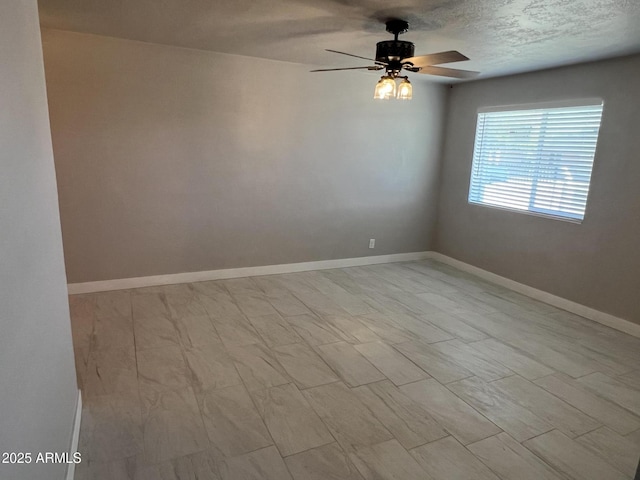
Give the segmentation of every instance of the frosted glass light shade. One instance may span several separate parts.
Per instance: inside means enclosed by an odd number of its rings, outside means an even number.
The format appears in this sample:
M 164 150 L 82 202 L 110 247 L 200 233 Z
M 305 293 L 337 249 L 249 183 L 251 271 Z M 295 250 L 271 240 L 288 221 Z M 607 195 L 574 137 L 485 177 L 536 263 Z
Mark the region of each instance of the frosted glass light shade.
M 398 87 L 397 98 L 403 100 L 408 100 L 412 99 L 412 86 L 408 79 L 405 78 Z
M 383 76 L 376 85 L 374 93 L 374 99 L 388 99 L 396 96 L 396 84 L 393 78 L 389 76 Z

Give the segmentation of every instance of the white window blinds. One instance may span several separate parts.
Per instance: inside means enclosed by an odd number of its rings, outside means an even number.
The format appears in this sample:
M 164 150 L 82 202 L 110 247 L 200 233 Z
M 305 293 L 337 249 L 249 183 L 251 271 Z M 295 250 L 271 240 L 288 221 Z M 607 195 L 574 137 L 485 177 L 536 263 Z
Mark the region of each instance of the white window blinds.
M 584 217 L 593 163 L 603 107 L 600 101 L 596 104 L 565 107 L 538 108 L 504 111 L 480 111 L 478 117 L 468 202 L 511 209 L 581 221 Z

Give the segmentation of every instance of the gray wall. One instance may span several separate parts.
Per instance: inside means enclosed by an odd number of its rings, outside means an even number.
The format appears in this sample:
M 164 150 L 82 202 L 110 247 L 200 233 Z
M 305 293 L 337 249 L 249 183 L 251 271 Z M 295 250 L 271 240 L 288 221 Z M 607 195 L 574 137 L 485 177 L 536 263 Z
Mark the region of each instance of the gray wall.
M 636 56 L 510 77 L 494 79 L 454 86 L 449 100 L 437 229 L 436 249 L 440 252 L 503 276 L 608 313 L 640 323 L 640 134 L 640 56 Z M 467 200 L 477 109 L 484 106 L 517 104 L 599 96 L 605 105 L 585 218 L 582 225 L 468 204 Z
M 415 83 L 413 102 L 376 102 L 371 98 L 378 76 L 370 73 L 308 73 L 309 67 L 298 65 L 68 32 L 43 31 L 47 83 L 60 201 L 67 274 L 71 283 L 140 276 L 429 250 L 433 236 L 446 86 Z M 376 249 L 368 250 L 368 238 L 376 238 Z
M 77 396 L 70 328 L 54 168 L 49 127 L 37 7 L 35 0 L 0 2 L 0 339 L 0 452 L 65 452 L 69 450 Z M 0 479 L 63 479 L 67 465 L 32 464 L 15 466 L 0 463 Z

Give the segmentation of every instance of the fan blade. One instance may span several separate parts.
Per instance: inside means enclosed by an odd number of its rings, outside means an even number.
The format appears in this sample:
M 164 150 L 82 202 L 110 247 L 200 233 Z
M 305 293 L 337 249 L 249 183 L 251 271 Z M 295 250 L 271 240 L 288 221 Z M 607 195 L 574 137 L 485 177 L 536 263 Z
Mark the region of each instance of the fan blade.
M 442 52 L 431 54 L 406 58 L 401 61 L 404 63 L 409 62 L 418 67 L 422 67 L 454 62 L 470 60 L 469 58 L 457 51 L 445 51 L 447 52 Z
M 386 63 L 385 62 L 381 62 L 376 60 L 365 57 L 360 56 L 343 52 L 338 51 L 329 49 L 326 49 L 326 51 L 330 52 L 349 56 L 362 59 L 368 60 L 380 65 L 386 65 Z
M 431 66 L 421 67 L 417 73 L 424 74 L 457 78 L 463 79 L 476 77 L 480 72 L 446 68 L 444 67 Z
M 350 70 L 366 69 L 371 70 L 381 70 L 383 67 L 379 65 L 374 65 L 376 66 L 356 67 L 339 68 L 323 69 L 319 69 L 309 71 L 311 72 L 319 72 L 329 71 Z

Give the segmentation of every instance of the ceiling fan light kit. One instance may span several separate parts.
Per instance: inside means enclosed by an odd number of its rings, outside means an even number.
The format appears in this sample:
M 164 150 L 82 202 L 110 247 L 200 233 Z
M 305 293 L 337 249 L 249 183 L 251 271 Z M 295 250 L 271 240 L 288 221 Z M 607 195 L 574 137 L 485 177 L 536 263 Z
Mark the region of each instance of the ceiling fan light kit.
M 389 99 L 394 98 L 402 100 L 410 100 L 412 97 L 412 86 L 407 77 L 395 77 L 388 75 L 383 75 L 374 88 L 374 99 L 388 100 Z M 401 78 L 402 80 L 399 85 L 396 85 L 396 78 Z
M 375 71 L 384 69 L 385 73 L 375 86 L 374 99 L 388 99 L 393 98 L 407 100 L 412 99 L 412 86 L 407 76 L 400 76 L 402 70 L 418 73 L 456 78 L 471 78 L 479 74 L 474 72 L 434 66 L 441 64 L 469 60 L 466 56 L 456 51 L 450 51 L 414 57 L 415 47 L 412 42 L 398 40 L 399 35 L 408 31 L 409 23 L 399 19 L 391 19 L 386 22 L 386 30 L 394 35 L 394 39 L 377 42 L 375 60 L 369 58 L 333 50 L 326 50 L 331 52 L 371 61 L 376 65 L 368 66 L 311 70 L 311 72 L 366 69 Z M 402 79 L 399 85 L 396 85 L 396 79 Z

